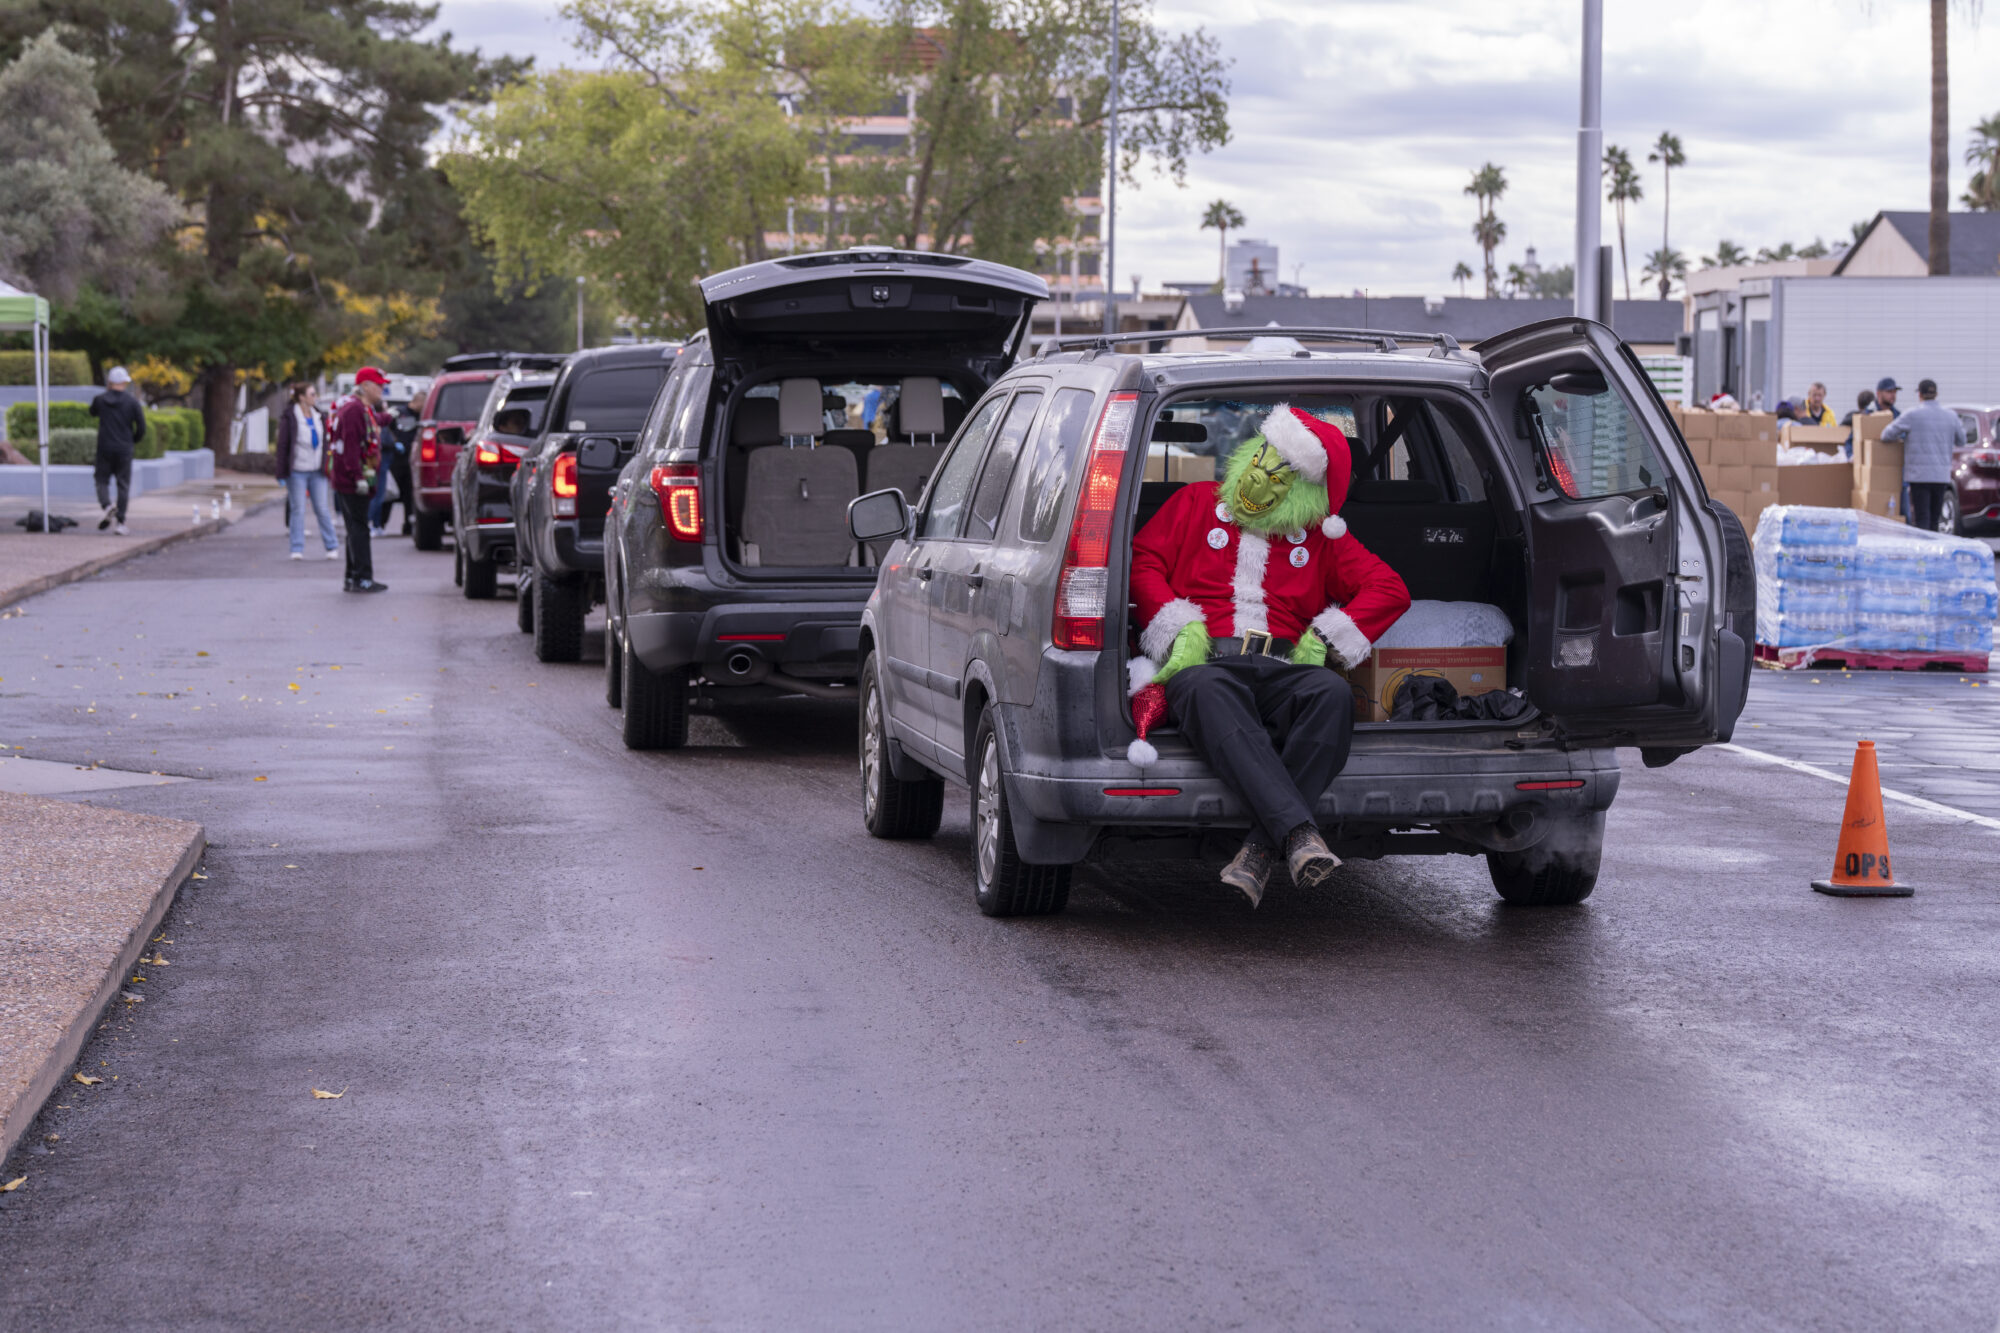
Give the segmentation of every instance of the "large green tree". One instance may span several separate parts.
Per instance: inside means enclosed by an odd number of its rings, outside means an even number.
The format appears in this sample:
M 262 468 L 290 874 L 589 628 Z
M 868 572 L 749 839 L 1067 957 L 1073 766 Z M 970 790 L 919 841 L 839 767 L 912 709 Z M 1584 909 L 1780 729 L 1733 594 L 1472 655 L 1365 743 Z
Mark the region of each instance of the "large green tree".
M 160 276 L 151 259 L 154 244 L 177 219 L 178 210 L 163 185 L 118 165 L 97 119 L 98 100 L 90 60 L 61 46 L 51 29 L 30 42 L 0 73 L 0 150 L 0 274 L 60 303 L 72 300 L 87 276 L 107 291 L 127 296 Z
M 451 192 L 425 156 L 449 106 L 478 98 L 515 67 L 454 49 L 448 37 L 428 37 L 436 7 L 399 0 L 13 0 L 0 14 L 0 41 L 20 41 L 58 21 L 66 24 L 63 41 L 95 59 L 109 136 L 122 162 L 163 182 L 188 209 L 188 220 L 166 253 L 171 298 L 117 330 L 96 323 L 96 336 L 123 336 L 127 355 L 155 354 L 196 371 L 211 447 L 225 447 L 233 426 L 235 389 L 244 378 L 316 372 L 330 346 L 354 343 L 378 308 L 369 300 L 408 293 L 420 302 L 435 297 L 458 223 Z

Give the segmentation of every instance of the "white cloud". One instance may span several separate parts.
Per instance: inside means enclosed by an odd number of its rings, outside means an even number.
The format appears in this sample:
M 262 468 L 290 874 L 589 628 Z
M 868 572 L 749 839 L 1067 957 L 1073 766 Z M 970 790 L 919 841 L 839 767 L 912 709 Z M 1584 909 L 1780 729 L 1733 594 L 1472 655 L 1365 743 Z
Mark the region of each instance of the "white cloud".
M 1157 0 L 1156 19 L 1169 29 L 1206 25 L 1233 60 L 1232 143 L 1192 165 L 1185 190 L 1151 177 L 1120 191 L 1120 274 L 1140 273 L 1148 283 L 1213 276 L 1216 238 L 1195 225 L 1207 200 L 1226 196 L 1247 215 L 1246 234 L 1276 241 L 1287 280 L 1298 266 L 1314 291 L 1445 292 L 1454 262 L 1479 266 L 1465 181 L 1486 160 L 1505 166 L 1511 187 L 1498 209 L 1510 232 L 1502 263 L 1535 244 L 1544 263 L 1567 262 L 1572 248 L 1579 7 L 1575 0 L 1345 0 L 1337 5 L 1301 0 Z M 1916 0 L 1685 0 L 1671 5 L 1612 0 L 1606 7 L 1604 112 L 1606 140 L 1629 148 L 1644 171 L 1645 196 L 1627 218 L 1635 295 L 1641 256 L 1660 244 L 1660 171 L 1643 163 L 1644 148 L 1665 128 L 1680 135 L 1690 162 L 1673 180 L 1672 235 L 1675 247 L 1696 258 L 1724 235 L 1746 246 L 1846 237 L 1850 225 L 1882 208 L 1923 209 L 1928 201 L 1928 6 Z M 512 0 L 443 0 L 440 22 L 468 45 L 536 58 L 545 66 L 574 58 L 552 4 Z M 1953 198 L 1963 189 L 1965 127 L 2000 108 L 2000 84 L 1989 73 L 2000 54 L 2000 15 L 1975 26 L 1953 5 Z

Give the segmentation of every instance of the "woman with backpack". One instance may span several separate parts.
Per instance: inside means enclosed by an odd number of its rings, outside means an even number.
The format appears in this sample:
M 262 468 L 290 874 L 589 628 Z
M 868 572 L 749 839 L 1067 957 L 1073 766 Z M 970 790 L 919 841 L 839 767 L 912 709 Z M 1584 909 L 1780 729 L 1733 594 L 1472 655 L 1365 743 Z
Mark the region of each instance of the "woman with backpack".
M 303 560 L 306 503 L 310 500 L 327 559 L 341 559 L 331 506 L 331 482 L 326 469 L 328 424 L 317 408 L 317 390 L 312 384 L 294 383 L 276 431 L 276 477 L 288 487 L 290 559 Z

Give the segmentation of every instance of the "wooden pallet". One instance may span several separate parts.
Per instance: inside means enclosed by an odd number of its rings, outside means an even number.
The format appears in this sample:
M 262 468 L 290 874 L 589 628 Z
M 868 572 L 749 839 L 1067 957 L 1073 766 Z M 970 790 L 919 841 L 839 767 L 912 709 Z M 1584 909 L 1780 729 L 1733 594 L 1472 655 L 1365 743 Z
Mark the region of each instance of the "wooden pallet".
M 1756 659 L 1759 665 L 1773 669 L 1952 671 L 1969 674 L 1986 674 L 1989 669 L 1989 658 L 1982 654 L 1921 653 L 1915 652 L 1873 652 L 1836 648 L 1779 648 L 1761 643 L 1756 645 Z

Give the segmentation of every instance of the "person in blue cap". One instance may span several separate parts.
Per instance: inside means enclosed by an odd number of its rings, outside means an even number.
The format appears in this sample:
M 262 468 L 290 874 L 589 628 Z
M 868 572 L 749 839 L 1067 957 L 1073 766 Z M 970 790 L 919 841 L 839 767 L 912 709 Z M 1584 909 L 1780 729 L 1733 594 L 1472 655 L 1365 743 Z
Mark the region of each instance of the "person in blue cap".
M 1883 376 L 1876 385 L 1874 411 L 1889 411 L 1893 417 L 1900 417 L 1901 413 L 1895 404 L 1900 387 L 1892 376 Z

